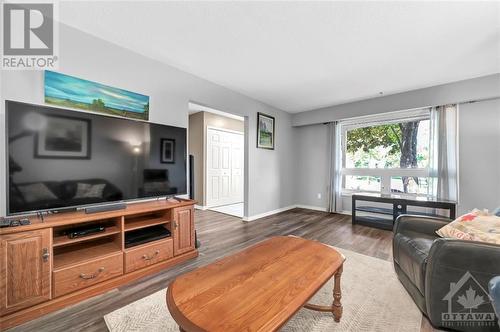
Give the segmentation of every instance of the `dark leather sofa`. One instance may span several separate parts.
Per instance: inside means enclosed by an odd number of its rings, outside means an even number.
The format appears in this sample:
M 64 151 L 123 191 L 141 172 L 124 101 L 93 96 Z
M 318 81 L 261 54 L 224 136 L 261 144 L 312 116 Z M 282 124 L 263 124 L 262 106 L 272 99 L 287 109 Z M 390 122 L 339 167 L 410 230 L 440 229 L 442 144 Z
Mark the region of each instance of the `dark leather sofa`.
M 48 181 L 42 182 L 56 197 L 52 199 L 40 200 L 30 202 L 25 200 L 20 190 L 16 189 L 22 186 L 38 183 L 37 182 L 23 183 L 18 183 L 11 187 L 9 198 L 9 209 L 10 213 L 26 211 L 32 211 L 61 208 L 71 206 L 76 206 L 101 203 L 111 201 L 117 201 L 123 199 L 123 194 L 115 185 L 103 179 L 84 179 L 80 180 L 58 181 Z M 90 184 L 92 185 L 101 184 L 105 184 L 101 197 L 94 197 L 76 198 L 77 189 L 78 183 Z
M 401 282 L 422 312 L 426 315 L 435 327 L 460 331 L 499 331 L 496 319 L 489 321 L 490 317 L 495 317 L 488 293 L 488 282 L 494 277 L 500 275 L 500 246 L 491 244 L 453 239 L 440 238 L 435 231 L 451 221 L 448 219 L 407 215 L 402 215 L 397 218 L 394 228 L 393 249 L 394 268 Z M 491 316 L 476 316 L 464 314 L 490 313 Z M 480 321 L 471 321 L 475 319 Z

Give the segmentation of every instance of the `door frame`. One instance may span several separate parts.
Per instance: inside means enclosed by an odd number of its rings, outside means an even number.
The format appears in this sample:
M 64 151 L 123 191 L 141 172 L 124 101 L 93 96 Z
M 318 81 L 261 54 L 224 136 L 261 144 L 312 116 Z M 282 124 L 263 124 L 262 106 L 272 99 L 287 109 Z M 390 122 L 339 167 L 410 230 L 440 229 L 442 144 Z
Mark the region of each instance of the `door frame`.
M 203 146 L 203 173 L 204 179 L 203 198 L 204 204 L 205 202 L 204 208 L 208 209 L 209 208 L 207 201 L 208 176 L 207 171 L 207 166 L 208 136 L 208 129 L 227 132 L 235 134 L 239 134 L 243 136 L 243 179 L 245 179 L 246 172 L 246 168 L 245 145 L 246 140 L 245 131 L 239 131 L 212 126 L 205 126 L 204 131 L 204 136 L 203 138 L 205 142 Z M 246 191 L 245 180 L 243 180 L 243 201 L 245 204 Z

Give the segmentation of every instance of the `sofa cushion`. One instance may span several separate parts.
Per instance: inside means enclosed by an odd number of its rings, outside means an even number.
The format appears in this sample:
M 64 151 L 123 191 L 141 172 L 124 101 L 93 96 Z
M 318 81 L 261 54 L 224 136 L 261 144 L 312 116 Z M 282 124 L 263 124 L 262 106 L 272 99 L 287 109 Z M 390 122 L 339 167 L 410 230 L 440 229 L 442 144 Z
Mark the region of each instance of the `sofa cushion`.
M 47 186 L 45 183 L 35 183 L 24 185 L 19 185 L 18 188 L 22 194 L 24 199 L 27 203 L 31 203 L 41 201 L 46 201 L 57 200 L 58 198 Z
M 436 237 L 420 233 L 412 232 L 407 232 L 403 234 L 401 233 L 396 234 L 394 238 L 395 243 L 394 248 L 394 259 L 401 269 L 415 285 L 423 296 L 425 293 L 425 277 L 427 260 L 430 249 Z
M 103 196 L 103 192 L 106 185 L 105 183 L 99 184 L 77 183 L 77 190 L 74 199 L 83 198 L 102 198 Z
M 454 238 L 464 240 L 483 242 L 496 244 L 500 244 L 500 217 L 493 215 L 487 213 L 476 209 L 467 214 L 461 216 L 454 221 L 437 230 L 438 235 L 445 238 Z

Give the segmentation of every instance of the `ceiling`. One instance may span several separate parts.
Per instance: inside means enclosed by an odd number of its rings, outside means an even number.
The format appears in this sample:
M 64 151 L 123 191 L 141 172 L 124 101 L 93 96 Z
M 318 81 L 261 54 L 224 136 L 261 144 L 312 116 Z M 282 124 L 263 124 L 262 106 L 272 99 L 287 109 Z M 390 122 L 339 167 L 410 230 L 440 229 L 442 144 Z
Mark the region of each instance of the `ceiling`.
M 60 4 L 60 19 L 64 23 L 89 33 L 289 112 L 294 113 L 379 96 L 381 91 L 386 95 L 486 75 L 500 72 L 500 2 L 243 2 L 152 2 L 148 1 L 68 2 Z

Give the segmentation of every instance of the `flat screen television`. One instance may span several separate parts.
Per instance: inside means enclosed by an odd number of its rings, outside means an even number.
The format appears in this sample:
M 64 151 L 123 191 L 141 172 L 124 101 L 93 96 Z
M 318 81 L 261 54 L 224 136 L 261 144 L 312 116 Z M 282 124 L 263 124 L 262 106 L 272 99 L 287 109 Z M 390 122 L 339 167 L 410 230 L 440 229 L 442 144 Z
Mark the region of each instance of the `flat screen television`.
M 182 128 L 96 114 L 10 101 L 6 101 L 7 183 L 7 213 L 11 215 L 39 211 L 65 209 L 121 201 L 187 194 L 186 144 L 186 129 Z

